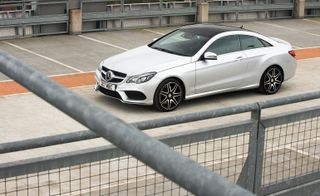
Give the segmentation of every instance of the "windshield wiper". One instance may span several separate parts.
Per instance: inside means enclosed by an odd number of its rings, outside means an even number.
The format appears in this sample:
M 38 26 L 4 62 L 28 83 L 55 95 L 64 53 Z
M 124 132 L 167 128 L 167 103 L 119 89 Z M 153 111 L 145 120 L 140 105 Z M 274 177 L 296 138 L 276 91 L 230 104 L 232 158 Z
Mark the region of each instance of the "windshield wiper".
M 151 47 L 151 48 L 159 50 L 165 52 L 173 54 L 182 56 L 186 56 L 186 55 L 179 53 L 173 51 L 158 47 Z

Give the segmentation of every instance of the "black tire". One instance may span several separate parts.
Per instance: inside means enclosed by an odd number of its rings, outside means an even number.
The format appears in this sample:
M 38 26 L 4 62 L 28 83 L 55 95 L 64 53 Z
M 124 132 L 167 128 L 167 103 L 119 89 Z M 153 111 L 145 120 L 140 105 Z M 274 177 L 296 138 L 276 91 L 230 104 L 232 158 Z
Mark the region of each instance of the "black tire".
M 279 66 L 271 66 L 264 72 L 260 80 L 259 90 L 261 93 L 269 95 L 277 93 L 281 86 L 284 78 L 282 70 Z
M 172 78 L 168 79 L 167 79 L 160 83 L 156 90 L 154 98 L 154 106 L 157 110 L 165 112 L 173 111 L 174 110 L 180 105 L 183 100 L 184 93 L 183 86 L 178 80 Z

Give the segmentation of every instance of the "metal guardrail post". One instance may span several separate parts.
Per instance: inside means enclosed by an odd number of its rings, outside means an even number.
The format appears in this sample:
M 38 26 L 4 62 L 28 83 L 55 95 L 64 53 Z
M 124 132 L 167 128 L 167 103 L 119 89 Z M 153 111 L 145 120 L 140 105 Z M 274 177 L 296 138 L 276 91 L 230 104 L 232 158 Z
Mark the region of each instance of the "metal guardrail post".
M 255 137 L 256 135 L 255 157 L 254 166 L 253 164 L 252 169 L 254 170 L 253 187 L 252 193 L 253 192 L 258 195 L 259 195 L 261 189 L 262 175 L 263 166 L 264 152 L 265 133 L 265 129 L 262 125 L 261 120 L 261 107 L 259 103 L 257 103 L 257 110 L 252 112 L 251 117 L 253 121 L 254 119 L 257 123 L 256 124 L 256 132 Z
M 258 137 L 258 133 L 261 115 L 261 109 L 259 105 L 260 104 L 256 104 L 256 109 L 252 110 L 251 113 L 251 120 L 254 125 L 250 131 L 250 136 L 249 140 L 248 153 L 245 163 L 243 167 L 240 175 L 238 179 L 237 184 L 250 191 L 253 192 L 254 190 L 256 178 L 256 169 L 257 155 Z
M 133 126 L 129 125 L 100 108 L 94 104 L 59 85 L 50 80 L 45 76 L 30 66 L 25 65 L 14 58 L 1 52 L 0 55 L 0 71 L 16 81 L 40 97 L 71 117 L 84 125 L 102 137 L 108 140 L 129 154 L 133 156 L 187 190 L 196 195 L 206 196 L 221 195 L 240 196 L 251 195 L 253 194 L 236 185 L 231 183 L 226 179 L 211 172 L 188 158 L 173 150 L 166 145 L 157 140 L 146 135 Z

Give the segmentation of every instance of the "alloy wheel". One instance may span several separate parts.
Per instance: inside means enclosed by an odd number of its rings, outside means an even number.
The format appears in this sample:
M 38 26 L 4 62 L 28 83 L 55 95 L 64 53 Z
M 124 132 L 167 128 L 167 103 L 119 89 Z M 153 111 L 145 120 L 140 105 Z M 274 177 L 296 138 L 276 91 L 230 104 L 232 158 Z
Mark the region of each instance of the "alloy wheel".
M 167 112 L 175 110 L 181 103 L 184 99 L 184 90 L 183 85 L 181 82 L 174 78 L 168 78 L 159 84 L 155 92 L 154 99 L 154 107 L 160 111 Z
M 266 71 L 264 75 L 263 82 L 264 91 L 268 94 L 273 94 L 277 92 L 280 88 L 283 80 L 283 76 L 282 72 L 279 68 L 275 67 L 271 67 Z

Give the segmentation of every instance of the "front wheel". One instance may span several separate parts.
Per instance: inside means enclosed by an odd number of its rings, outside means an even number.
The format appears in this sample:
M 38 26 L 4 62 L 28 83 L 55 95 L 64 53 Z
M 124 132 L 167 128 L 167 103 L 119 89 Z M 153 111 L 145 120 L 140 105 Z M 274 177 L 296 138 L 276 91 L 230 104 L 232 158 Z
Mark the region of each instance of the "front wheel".
M 172 111 L 177 108 L 180 104 L 182 102 L 184 93 L 182 84 L 177 80 L 175 79 L 168 79 L 162 82 L 161 82 L 157 89 L 155 93 L 154 100 L 154 107 L 160 111 L 169 112 L 167 111 Z
M 283 73 L 280 67 L 276 66 L 272 66 L 268 68 L 263 74 L 260 81 L 259 91 L 264 94 L 275 94 L 280 88 L 282 84 L 284 78 L 283 77 Z

